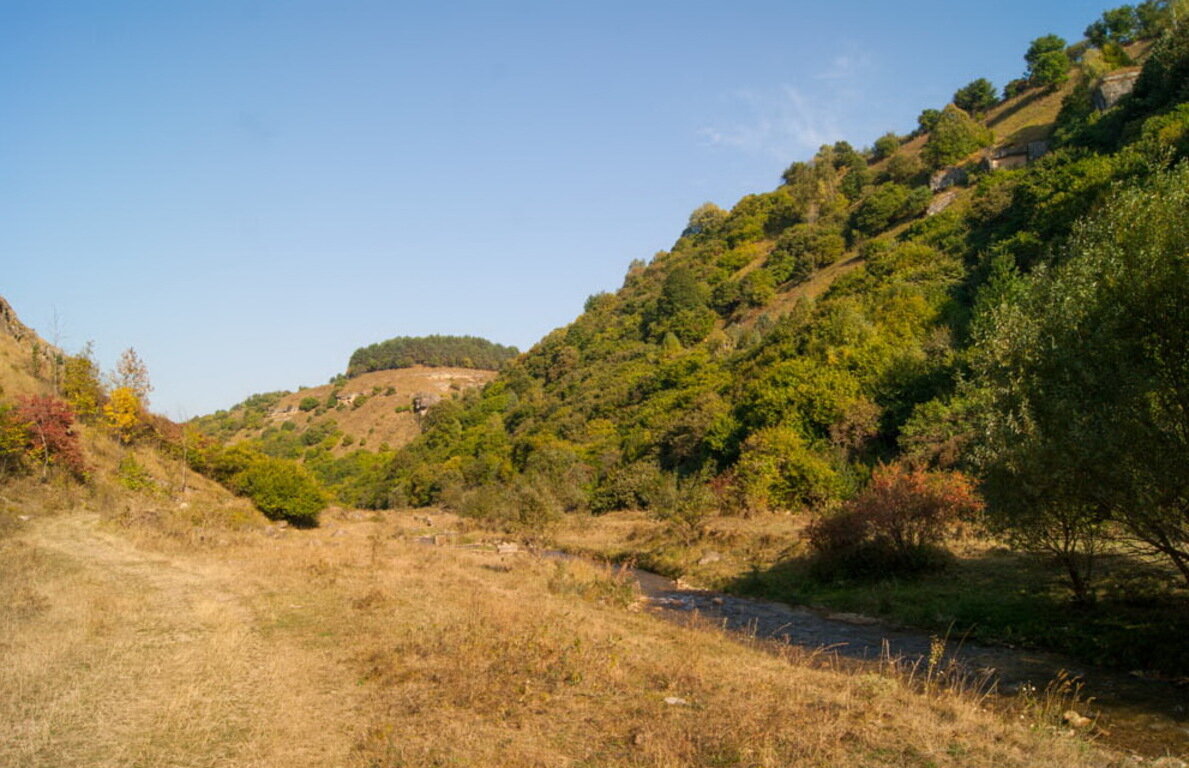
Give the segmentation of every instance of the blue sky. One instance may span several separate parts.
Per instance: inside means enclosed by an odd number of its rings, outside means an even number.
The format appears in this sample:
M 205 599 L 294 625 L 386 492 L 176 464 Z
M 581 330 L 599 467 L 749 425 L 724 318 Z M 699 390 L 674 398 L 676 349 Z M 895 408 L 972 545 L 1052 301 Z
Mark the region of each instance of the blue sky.
M 254 392 L 326 383 L 356 347 L 396 335 L 473 334 L 525 348 L 578 314 L 587 295 L 617 288 L 630 261 L 672 246 L 690 211 L 708 199 L 729 208 L 741 195 L 774 189 L 785 166 L 840 138 L 864 146 L 886 131 L 909 132 L 922 108 L 943 106 L 955 89 L 980 76 L 1001 85 L 1021 73 L 1029 40 L 1052 31 L 1072 41 L 1107 6 L 1101 2 L 852 1 L 503 2 L 67 2 L 7 0 L 0 7 L 0 288 L 25 322 L 74 352 L 91 339 L 105 368 L 129 345 L 147 362 L 155 387 L 153 409 L 179 419 L 226 407 Z

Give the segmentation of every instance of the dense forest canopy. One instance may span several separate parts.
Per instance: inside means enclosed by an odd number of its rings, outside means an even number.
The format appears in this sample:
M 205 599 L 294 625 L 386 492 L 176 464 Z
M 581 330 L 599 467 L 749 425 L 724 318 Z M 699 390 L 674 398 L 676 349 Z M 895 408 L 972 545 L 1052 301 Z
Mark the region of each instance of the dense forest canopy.
M 347 376 L 355 376 L 367 372 L 410 367 L 416 365 L 440 367 L 457 367 L 498 370 L 505 362 L 518 355 L 516 347 L 500 345 L 479 337 L 431 335 L 423 337 L 397 337 L 357 349 L 351 356 L 347 371 Z

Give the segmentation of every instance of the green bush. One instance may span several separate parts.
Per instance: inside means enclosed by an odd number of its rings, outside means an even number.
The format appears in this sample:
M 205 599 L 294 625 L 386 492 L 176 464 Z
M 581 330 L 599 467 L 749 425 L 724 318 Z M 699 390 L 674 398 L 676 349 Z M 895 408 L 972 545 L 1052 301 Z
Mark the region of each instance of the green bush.
M 892 131 L 881 136 L 874 142 L 873 153 L 873 159 L 878 160 L 890 157 L 898 151 L 901 143 L 900 138 Z
M 319 514 L 327 504 L 326 495 L 313 475 L 302 466 L 294 462 L 260 456 L 232 478 L 232 486 L 241 493 L 249 497 L 253 502 L 269 519 L 286 521 L 297 527 L 317 527 Z
M 311 396 L 306 396 L 299 403 L 298 409 L 306 413 L 315 409 L 322 403 L 318 398 Z
M 156 489 L 156 484 L 146 468 L 137 461 L 133 455 L 127 454 L 120 460 L 117 470 L 117 478 L 124 487 L 134 491 Z
M 922 151 L 922 157 L 929 166 L 935 169 L 950 165 L 962 160 L 975 151 L 990 144 L 994 140 L 991 131 L 974 120 L 964 111 L 951 104 L 945 108 L 936 122 Z
M 994 106 L 998 101 L 996 89 L 990 81 L 983 77 L 973 81 L 957 91 L 953 97 L 954 105 L 972 115 L 981 115 Z

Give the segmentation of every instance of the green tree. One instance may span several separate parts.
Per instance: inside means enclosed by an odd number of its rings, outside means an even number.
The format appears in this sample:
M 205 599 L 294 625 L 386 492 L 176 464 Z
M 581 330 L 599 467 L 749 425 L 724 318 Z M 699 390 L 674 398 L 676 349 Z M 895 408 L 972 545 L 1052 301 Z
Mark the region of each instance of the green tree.
M 711 202 L 706 202 L 691 213 L 687 227 L 683 234 L 690 235 L 709 233 L 717 229 L 728 218 L 728 212 Z
M 1032 85 L 1044 87 L 1054 87 L 1062 83 L 1068 78 L 1069 60 L 1065 51 L 1067 44 L 1063 38 L 1051 34 L 1033 40 L 1025 56 L 1028 67 L 1027 75 Z
M 1130 43 L 1138 34 L 1141 28 L 1141 19 L 1136 7 L 1129 5 L 1125 5 L 1105 11 L 1100 18 L 1088 26 L 1083 35 L 1094 45 L 1100 47 L 1109 42 L 1124 44 Z
M 937 121 L 922 151 L 922 157 L 930 168 L 940 168 L 958 162 L 977 150 L 990 144 L 994 140 L 990 130 L 973 120 L 966 112 L 951 104 L 946 107 Z
M 1166 30 L 1171 22 L 1171 3 L 1166 0 L 1146 0 L 1136 6 L 1136 16 L 1138 24 L 1137 36 L 1142 39 L 1156 38 Z M 1174 0 L 1184 6 L 1189 5 L 1182 0 Z
M 918 134 L 926 134 L 932 132 L 942 115 L 942 111 L 932 108 L 927 108 L 922 111 L 918 117 Z
M 681 266 L 673 269 L 668 273 L 663 284 L 659 308 L 662 314 L 671 315 L 683 310 L 696 310 L 705 306 L 707 298 L 704 286 L 688 267 Z
M 994 85 L 988 80 L 984 78 L 979 78 L 962 87 L 955 92 L 952 100 L 955 105 L 971 115 L 981 115 L 998 103 L 998 96 Z
M 1059 36 L 1052 34 L 1034 39 L 1030 44 L 1029 48 L 1024 57 L 1030 68 L 1034 68 L 1043 56 L 1056 52 L 1063 53 L 1067 47 L 1067 42 Z
M 775 284 L 772 273 L 766 269 L 760 268 L 749 273 L 741 279 L 739 284 L 741 298 L 749 305 L 753 307 L 761 307 L 769 303 L 775 295 Z
M 1068 80 L 1069 61 L 1064 53 L 1049 53 L 1040 57 L 1031 71 L 1032 82 L 1037 86 L 1042 87 L 1055 88 Z
M 880 160 L 891 157 L 899 150 L 901 143 L 900 138 L 893 132 L 888 132 L 876 139 L 874 143 L 873 152 L 873 159 Z
M 1010 81 L 1004 86 L 1003 97 L 1006 100 L 1014 98 L 1025 92 L 1030 86 L 1028 78 L 1017 78 Z
M 908 155 L 904 153 L 896 153 L 890 157 L 886 166 L 886 172 L 890 180 L 897 183 L 905 183 L 913 180 L 923 172 L 923 166 L 918 157 Z
M 915 190 L 899 184 L 889 182 L 876 187 L 862 202 L 856 209 L 852 217 L 852 225 L 857 232 L 865 236 L 871 236 L 879 233 L 896 221 L 922 213 L 927 205 L 929 197 L 928 189 L 923 187 Z
M 94 359 L 92 345 L 89 341 L 80 353 L 66 358 L 63 368 L 62 383 L 62 393 L 77 417 L 83 421 L 89 421 L 98 417 L 105 395 L 100 379 L 99 368 Z
M 816 506 L 837 497 L 841 488 L 841 483 L 834 468 L 819 454 L 811 449 L 798 431 L 790 427 L 770 427 L 752 434 L 743 444 L 740 458 L 736 466 L 736 480 L 748 506 L 758 509 L 797 509 Z
M 998 307 L 992 332 L 981 344 L 980 372 L 993 397 L 987 419 L 990 448 L 985 468 L 988 490 L 1005 528 L 1041 544 L 1065 560 L 1076 591 L 1086 594 L 1085 569 L 1108 519 L 1121 523 L 1135 540 L 1170 559 L 1189 583 L 1189 473 L 1184 472 L 1189 445 L 1189 232 L 1189 166 L 1184 166 L 1114 198 L 1101 213 L 1077 227 L 1062 265 L 1050 273 L 1042 271 L 1020 301 Z

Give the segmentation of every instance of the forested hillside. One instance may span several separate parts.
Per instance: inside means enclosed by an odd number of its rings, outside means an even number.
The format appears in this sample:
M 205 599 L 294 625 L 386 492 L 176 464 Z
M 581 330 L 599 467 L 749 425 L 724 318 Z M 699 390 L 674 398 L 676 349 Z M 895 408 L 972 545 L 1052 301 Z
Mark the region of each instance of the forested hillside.
M 419 436 L 421 418 L 432 403 L 491 381 L 496 373 L 490 370 L 416 366 L 365 373 L 354 377 L 336 376 L 329 384 L 297 390 L 255 394 L 228 409 L 194 419 L 192 427 L 221 444 L 254 450 L 275 459 L 300 462 L 316 476 L 323 487 L 339 502 L 352 505 L 377 506 L 386 498 L 372 495 L 382 490 L 375 480 L 392 459 L 395 451 Z
M 467 513 L 537 528 L 567 513 L 638 508 L 694 529 L 706 516 L 777 509 L 806 512 L 813 549 L 844 563 L 884 562 L 891 571 L 928 565 L 927 553 L 961 516 L 1026 550 L 1057 557 L 1077 598 L 1092 601 L 1096 557 L 1110 541 L 1136 548 L 1180 570 L 1189 581 L 1189 445 L 1189 362 L 1186 343 L 1189 116 L 1189 28 L 1166 2 L 1110 10 L 1073 46 L 1051 34 L 1037 39 L 1025 54 L 1026 74 L 999 94 L 985 79 L 958 89 L 951 105 L 924 111 L 913 135 L 888 134 L 862 152 L 841 141 L 788 168 L 774 191 L 746 196 L 728 211 L 709 203 L 695 210 L 672 248 L 631 266 L 619 291 L 591 296 L 578 319 L 546 337 L 484 389 L 442 404 L 429 414 L 424 435 L 395 458 L 381 483 L 389 504 L 445 504 Z M 1103 77 L 1130 73 L 1131 93 L 1104 104 Z

